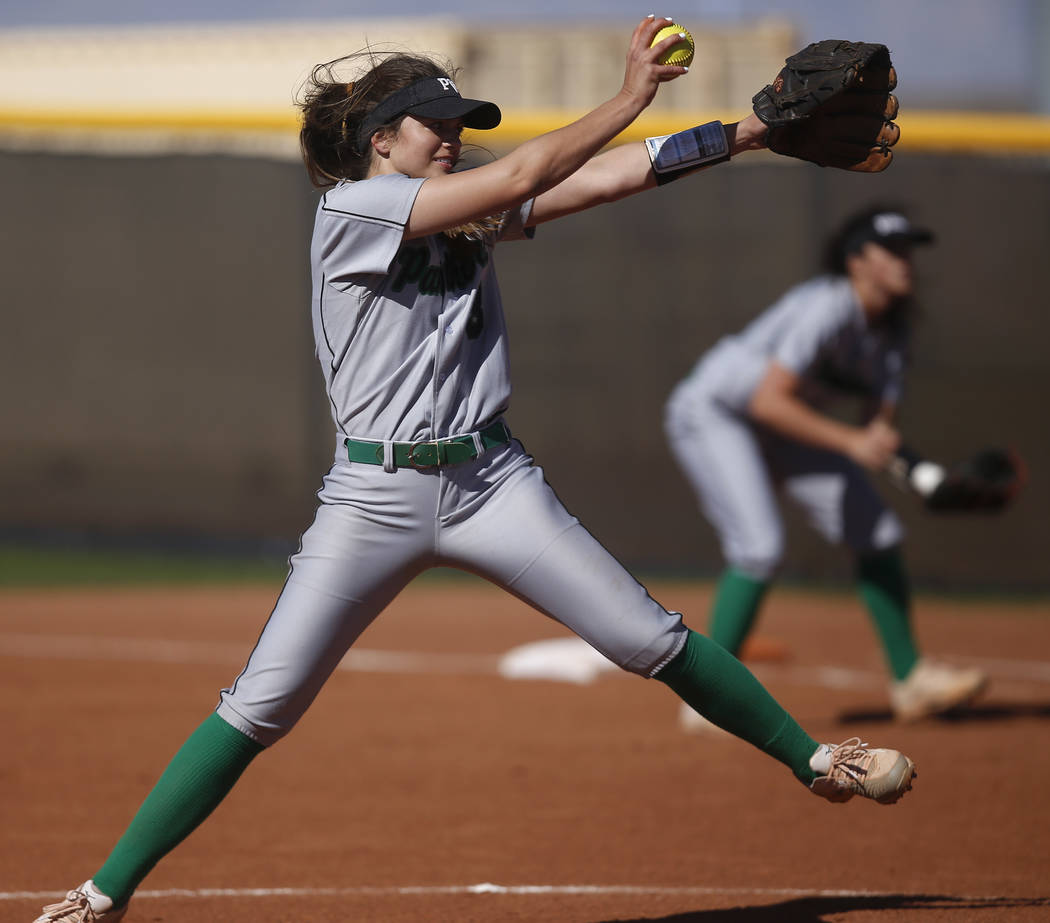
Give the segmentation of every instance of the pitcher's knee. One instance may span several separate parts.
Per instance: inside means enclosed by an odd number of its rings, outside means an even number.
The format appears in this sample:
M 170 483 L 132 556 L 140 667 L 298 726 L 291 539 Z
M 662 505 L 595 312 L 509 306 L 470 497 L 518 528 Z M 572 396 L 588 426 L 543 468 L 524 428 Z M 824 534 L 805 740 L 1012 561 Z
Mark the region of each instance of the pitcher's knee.
M 876 516 L 868 520 L 854 521 L 847 522 L 844 536 L 846 545 L 857 554 L 881 553 L 899 546 L 905 538 L 905 529 L 900 519 L 892 510 L 884 509 Z
M 664 622 L 656 634 L 633 632 L 589 638 L 588 643 L 614 664 L 625 671 L 645 677 L 651 677 L 676 656 L 685 644 L 687 633 L 680 612 L 664 611 Z
M 774 575 L 780 564 L 783 553 L 783 547 L 781 542 L 774 543 L 770 542 L 743 549 L 735 549 L 726 555 L 728 564 L 742 574 L 755 580 L 764 582 L 770 580 Z
M 283 715 L 262 717 L 251 713 L 252 710 L 231 702 L 225 690 L 216 709 L 216 714 L 236 730 L 265 747 L 270 747 L 292 730 L 299 717 Z

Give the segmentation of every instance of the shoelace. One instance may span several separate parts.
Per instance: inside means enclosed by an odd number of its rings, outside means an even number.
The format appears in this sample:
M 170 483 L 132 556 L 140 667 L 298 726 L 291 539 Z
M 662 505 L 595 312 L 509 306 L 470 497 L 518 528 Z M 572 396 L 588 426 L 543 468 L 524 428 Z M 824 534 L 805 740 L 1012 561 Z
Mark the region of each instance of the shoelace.
M 869 745 L 858 737 L 853 737 L 837 745 L 830 754 L 831 765 L 827 775 L 833 776 L 838 772 L 848 777 L 853 784 L 859 787 L 863 785 L 863 777 L 868 773 L 867 764 L 870 760 L 871 751 L 867 749 Z
M 91 907 L 87 895 L 77 888 L 68 892 L 64 901 L 42 908 L 47 913 L 55 920 L 61 920 L 78 911 L 84 911 L 84 915 L 81 919 L 86 923 L 97 920 L 97 916 Z

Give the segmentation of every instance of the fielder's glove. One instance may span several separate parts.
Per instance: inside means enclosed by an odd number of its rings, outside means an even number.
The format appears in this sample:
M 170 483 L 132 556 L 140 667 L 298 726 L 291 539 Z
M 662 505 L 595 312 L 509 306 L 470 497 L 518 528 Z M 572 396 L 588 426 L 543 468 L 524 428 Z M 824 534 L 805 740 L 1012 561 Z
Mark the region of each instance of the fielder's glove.
M 926 508 L 936 513 L 959 512 L 995 512 L 1006 509 L 1026 481 L 1026 469 L 1020 457 L 1013 451 L 990 448 L 977 452 L 971 457 L 946 467 L 911 456 L 907 459 L 899 458 L 894 463 L 907 469 L 896 472 L 914 492 L 919 494 Z
M 752 98 L 755 113 L 768 127 L 766 143 L 770 151 L 824 165 L 857 172 L 880 172 L 892 162 L 892 148 L 901 133 L 893 121 L 898 111 L 898 101 L 890 91 L 896 87 L 896 74 L 886 45 L 826 40 L 811 44 L 787 60 L 775 80 Z

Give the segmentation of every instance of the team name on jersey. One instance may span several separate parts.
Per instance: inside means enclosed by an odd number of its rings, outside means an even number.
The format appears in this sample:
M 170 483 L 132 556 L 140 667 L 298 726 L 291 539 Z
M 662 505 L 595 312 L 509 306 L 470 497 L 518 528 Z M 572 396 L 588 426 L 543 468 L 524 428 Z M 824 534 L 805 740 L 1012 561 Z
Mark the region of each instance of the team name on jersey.
M 472 286 L 477 267 L 487 265 L 489 258 L 488 249 L 480 242 L 459 238 L 450 242 L 444 249 L 440 263 L 435 265 L 430 262 L 431 251 L 425 242 L 407 244 L 401 247 L 395 259 L 396 269 L 391 286 L 392 291 L 400 292 L 409 284 L 416 284 L 421 294 L 434 295 L 443 295 L 450 291 L 462 291 Z

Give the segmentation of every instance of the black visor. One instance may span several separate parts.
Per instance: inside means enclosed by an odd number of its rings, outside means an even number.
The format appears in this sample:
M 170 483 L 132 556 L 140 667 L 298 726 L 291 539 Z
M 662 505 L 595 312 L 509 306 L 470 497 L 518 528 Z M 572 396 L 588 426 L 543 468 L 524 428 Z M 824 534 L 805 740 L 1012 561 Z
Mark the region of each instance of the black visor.
M 502 116 L 499 108 L 491 102 L 463 98 L 450 78 L 424 78 L 392 94 L 381 101 L 364 120 L 358 132 L 357 141 L 358 149 L 363 152 L 372 134 L 382 126 L 405 114 L 441 119 L 461 118 L 466 127 L 476 129 L 492 129 L 499 125 Z

